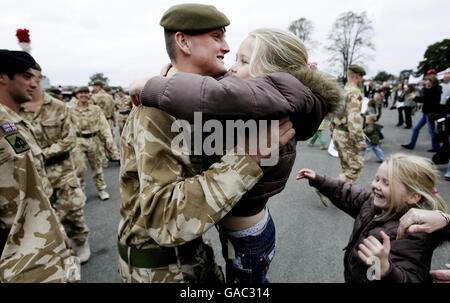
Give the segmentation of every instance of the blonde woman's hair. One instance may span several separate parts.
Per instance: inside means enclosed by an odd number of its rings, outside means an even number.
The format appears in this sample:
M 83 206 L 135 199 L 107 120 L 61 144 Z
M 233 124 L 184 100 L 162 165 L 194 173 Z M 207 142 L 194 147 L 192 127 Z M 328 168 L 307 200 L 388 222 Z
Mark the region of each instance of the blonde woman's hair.
M 407 212 L 410 208 L 416 208 L 428 210 L 439 210 L 447 212 L 447 207 L 445 202 L 438 193 L 434 193 L 436 183 L 437 173 L 434 165 L 429 159 L 418 156 L 399 153 L 391 155 L 383 162 L 387 165 L 390 190 L 391 203 L 388 209 L 380 219 L 385 220 L 393 217 L 397 215 L 402 215 Z M 403 184 L 409 193 L 417 193 L 422 196 L 418 203 L 412 205 L 395 201 L 395 186 L 396 182 Z
M 308 67 L 308 53 L 302 41 L 296 36 L 288 31 L 270 28 L 262 28 L 254 31 L 250 32 L 249 36 L 254 37 L 254 47 L 252 55 L 250 59 L 249 72 L 252 77 L 256 77 L 265 73 L 284 72 L 289 73 L 298 79 L 313 92 L 322 96 L 328 103 L 329 113 L 334 113 L 343 106 L 343 92 L 336 81 L 336 77 Z

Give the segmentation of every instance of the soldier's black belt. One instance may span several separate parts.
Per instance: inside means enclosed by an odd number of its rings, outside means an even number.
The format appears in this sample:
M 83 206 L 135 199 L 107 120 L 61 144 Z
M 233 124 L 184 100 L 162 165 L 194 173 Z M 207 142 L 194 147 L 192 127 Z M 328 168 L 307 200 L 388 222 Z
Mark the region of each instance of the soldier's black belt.
M 171 264 L 178 264 L 175 249 L 175 247 L 163 247 L 144 249 L 139 249 L 122 244 L 118 238 L 117 244 L 120 257 L 124 262 L 128 263 L 128 249 L 129 251 L 130 260 L 129 264 L 134 267 L 141 268 L 155 268 L 166 267 Z M 195 255 L 198 248 L 203 242 L 201 236 L 183 245 L 177 246 L 179 259 L 181 264 L 192 263 L 195 261 Z
M 349 130 L 347 126 L 345 125 L 337 125 L 336 124 L 335 129 L 347 132 L 349 132 Z
M 95 133 L 82 134 L 84 133 L 76 133 L 76 136 L 79 137 L 85 138 L 89 138 L 93 137 L 97 135 L 97 132 L 93 132 Z
M 67 152 L 60 155 L 56 156 L 55 156 L 45 160 L 45 166 L 50 166 L 61 162 L 65 160 L 69 159 L 70 155 L 70 152 Z
M 124 112 L 119 112 L 119 114 L 121 114 L 125 115 L 130 113 L 132 111 L 126 111 Z

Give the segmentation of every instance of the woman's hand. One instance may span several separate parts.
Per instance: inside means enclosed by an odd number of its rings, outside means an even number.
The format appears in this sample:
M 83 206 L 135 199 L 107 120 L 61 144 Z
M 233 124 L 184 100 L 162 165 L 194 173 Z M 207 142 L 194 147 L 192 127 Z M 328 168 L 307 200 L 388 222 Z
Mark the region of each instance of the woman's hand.
M 373 266 L 374 257 L 379 259 L 380 263 L 380 272 L 381 278 L 385 276 L 389 271 L 390 268 L 389 255 L 391 247 L 390 242 L 390 238 L 382 230 L 380 233 L 384 243 L 380 243 L 375 237 L 371 236 L 363 240 L 363 241 L 359 246 L 358 255 L 363 262 L 369 266 Z
M 436 283 L 450 283 L 450 264 L 446 264 L 447 269 L 438 270 L 434 270 L 430 271 L 430 273 Z
M 434 210 L 427 210 L 412 208 L 405 214 L 400 218 L 400 222 L 397 233 L 397 239 L 402 239 L 407 238 L 407 235 L 417 232 L 422 232 L 431 233 L 443 228 L 448 224 L 443 214 L 438 211 Z
M 304 179 L 305 178 L 311 180 L 315 180 L 316 176 L 316 174 L 313 170 L 309 169 L 303 169 L 299 171 L 297 175 L 296 180 Z
M 147 81 L 151 79 L 150 77 L 144 77 L 136 79 L 130 84 L 129 92 L 130 96 L 130 97 L 134 105 L 137 106 L 140 104 L 140 94 L 142 90 L 147 82 Z

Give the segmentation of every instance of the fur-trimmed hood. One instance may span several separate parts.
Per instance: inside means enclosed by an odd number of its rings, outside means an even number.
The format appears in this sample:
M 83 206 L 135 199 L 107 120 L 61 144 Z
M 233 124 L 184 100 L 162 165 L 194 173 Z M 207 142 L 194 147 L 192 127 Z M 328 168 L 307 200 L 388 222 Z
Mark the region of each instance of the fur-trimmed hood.
M 292 73 L 290 73 L 298 79 L 314 93 L 319 95 L 324 98 L 327 103 L 328 107 L 328 111 L 327 115 L 330 116 L 342 110 L 344 106 L 345 99 L 344 95 L 344 91 L 337 82 L 335 78 L 332 75 L 313 69 L 306 68 Z

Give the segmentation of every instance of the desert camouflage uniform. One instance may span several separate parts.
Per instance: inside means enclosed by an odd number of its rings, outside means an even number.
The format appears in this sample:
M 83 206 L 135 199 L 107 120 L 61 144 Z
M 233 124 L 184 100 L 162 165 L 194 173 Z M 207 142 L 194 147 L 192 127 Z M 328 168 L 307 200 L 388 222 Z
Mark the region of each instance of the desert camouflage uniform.
M 68 266 L 72 259 L 70 250 L 66 248 L 61 227 L 48 199 L 48 193 L 52 189 L 46 176 L 43 161 L 42 152 L 35 140 L 31 125 L 5 105 L 0 104 L 0 127 L 0 140 L 0 205 L 0 249 L 3 248 L 0 258 L 0 282 L 68 282 Z M 17 129 L 7 127 L 8 122 L 10 127 L 14 124 Z
M 119 132 L 121 135 L 126 121 L 132 108 L 133 108 L 133 104 L 130 97 L 129 96 L 125 96 L 122 98 L 119 97 L 115 102 L 116 102 L 116 107 L 119 113 L 118 120 L 119 130 Z
M 121 139 L 121 159 L 120 184 L 122 203 L 120 212 L 122 218 L 119 225 L 118 233 L 120 242 L 130 247 L 140 249 L 172 247 L 178 251 L 179 246 L 195 240 L 200 243 L 195 250 L 194 261 L 183 262 L 182 256 L 177 254 L 177 262 L 166 266 L 155 268 L 140 268 L 129 265 L 119 256 L 119 269 L 123 282 L 223 282 L 223 274 L 214 260 L 214 254 L 211 246 L 204 242 L 202 235 L 227 214 L 243 195 L 257 183 L 263 174 L 261 169 L 253 159 L 242 153 L 238 154 L 234 151 L 228 153 L 201 174 L 197 174 L 189 157 L 171 148 L 171 142 L 178 133 L 171 131 L 171 125 L 177 119 L 158 109 L 140 105 L 133 108 L 125 125 Z
M 77 133 L 76 146 L 73 152 L 74 160 L 78 178 L 80 179 L 83 190 L 85 187 L 84 175 L 87 169 L 85 163 L 85 153 L 87 157 L 93 174 L 93 178 L 98 191 L 106 189 L 106 184 L 104 180 L 102 164 L 102 160 L 99 152 L 100 148 L 104 144 L 101 140 L 100 136 L 106 140 L 112 140 L 112 134 L 108 123 L 100 107 L 95 105 L 89 104 L 87 108 L 83 110 L 79 105 L 69 108 L 72 123 Z M 86 136 L 93 135 L 88 138 L 82 136 Z
M 22 106 L 19 114 L 32 123 L 37 141 L 42 149 L 46 162 L 46 172 L 54 191 L 54 194 L 56 199 L 53 205 L 57 215 L 63 225 L 68 236 L 73 239 L 78 246 L 82 245 L 88 238 L 89 230 L 85 222 L 83 207 L 85 205 L 86 197 L 81 187 L 75 171 L 73 160 L 70 154 L 76 144 L 75 130 L 71 123 L 68 110 L 64 102 L 58 100 L 45 93 L 43 97 L 43 102 L 37 113 L 27 109 L 26 107 Z M 54 164 L 56 157 L 63 157 Z
M 345 86 L 346 101 L 345 110 L 333 118 L 330 126 L 330 130 L 334 144 L 338 152 L 341 164 L 342 172 L 338 177 L 340 179 L 352 184 L 357 180 L 364 165 L 363 161 L 361 148 L 365 145 L 365 139 L 362 127 L 362 118 L 360 114 L 361 110 L 361 91 L 355 84 L 348 82 Z
M 67 104 L 68 107 L 71 107 L 76 105 L 78 101 L 79 100 L 75 97 L 72 97 L 68 103 Z
M 110 126 L 112 136 L 113 140 L 113 146 L 110 150 L 104 149 L 106 148 L 103 144 L 103 148 L 102 152 L 106 155 L 104 159 L 109 158 L 113 160 L 120 160 L 120 153 L 114 139 L 115 136 L 114 127 L 116 123 L 115 103 L 112 97 L 102 89 L 91 97 L 92 104 L 99 106 L 102 110 Z

